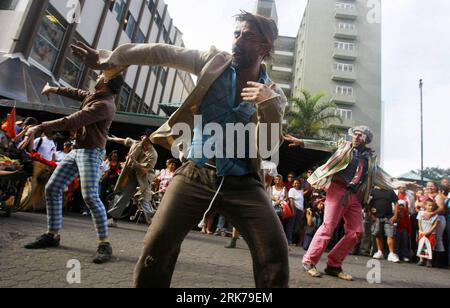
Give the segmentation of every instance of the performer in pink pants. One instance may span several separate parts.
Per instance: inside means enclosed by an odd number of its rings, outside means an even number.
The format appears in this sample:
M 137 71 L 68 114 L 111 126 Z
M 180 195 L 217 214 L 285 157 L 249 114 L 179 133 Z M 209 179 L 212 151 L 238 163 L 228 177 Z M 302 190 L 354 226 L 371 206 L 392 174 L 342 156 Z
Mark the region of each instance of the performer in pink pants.
M 351 142 L 342 140 L 337 143 L 335 142 L 311 140 L 301 140 L 288 135 L 284 139 L 290 143 L 290 147 L 300 146 L 305 148 L 335 152 L 326 164 L 318 168 L 307 181 L 316 189 L 327 190 L 327 196 L 325 204 L 324 222 L 315 235 L 306 255 L 303 259 L 304 270 L 313 277 L 320 277 L 321 273 L 317 270 L 316 266 L 324 253 L 335 230 L 343 217 L 345 221 L 345 235 L 329 254 L 325 273 L 346 280 L 353 280 L 352 276 L 343 271 L 342 266 L 344 260 L 356 245 L 363 234 L 363 206 L 367 205 L 371 190 L 375 184 L 383 189 L 396 189 L 403 185 L 416 189 L 415 184 L 402 182 L 391 177 L 377 165 L 377 158 L 373 151 L 366 146 L 373 140 L 373 134 L 367 126 L 357 126 L 349 130 L 349 135 L 353 138 Z

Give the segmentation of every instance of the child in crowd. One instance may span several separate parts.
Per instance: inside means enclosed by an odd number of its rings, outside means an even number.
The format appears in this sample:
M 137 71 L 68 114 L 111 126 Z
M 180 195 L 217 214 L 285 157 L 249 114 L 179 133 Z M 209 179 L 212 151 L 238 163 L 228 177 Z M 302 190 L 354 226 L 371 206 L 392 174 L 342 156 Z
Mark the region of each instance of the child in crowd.
M 417 218 L 419 223 L 419 235 L 418 242 L 424 237 L 428 239 L 431 245 L 432 251 L 435 248 L 437 239 L 436 238 L 436 230 L 440 222 L 437 215 L 434 213 L 438 207 L 434 201 L 430 200 L 425 200 L 424 205 L 425 211 L 420 211 Z M 423 266 L 432 267 L 432 259 L 431 257 L 427 260 L 421 256 L 418 265 Z

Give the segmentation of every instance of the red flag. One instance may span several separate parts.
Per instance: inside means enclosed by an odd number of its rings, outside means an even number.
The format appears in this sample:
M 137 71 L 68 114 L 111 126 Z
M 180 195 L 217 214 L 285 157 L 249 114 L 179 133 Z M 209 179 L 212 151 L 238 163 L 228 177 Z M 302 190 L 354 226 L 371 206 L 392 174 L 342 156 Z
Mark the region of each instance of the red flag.
M 1 129 L 5 132 L 8 137 L 12 139 L 16 137 L 16 108 L 13 108 L 11 112 L 7 117 L 3 124 L 2 123 Z

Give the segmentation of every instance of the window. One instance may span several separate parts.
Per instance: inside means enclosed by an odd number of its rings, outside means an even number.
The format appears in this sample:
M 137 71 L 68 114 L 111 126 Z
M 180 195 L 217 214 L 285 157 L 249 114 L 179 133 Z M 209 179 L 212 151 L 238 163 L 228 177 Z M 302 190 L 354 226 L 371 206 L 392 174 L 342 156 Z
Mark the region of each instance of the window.
M 341 29 L 345 29 L 354 30 L 356 28 L 355 24 L 349 23 L 338 23 L 338 28 Z
M 136 36 L 135 42 L 138 43 L 145 43 L 145 38 L 146 40 L 145 36 L 141 30 L 139 29 Z
M 147 114 L 149 113 L 149 109 L 150 109 L 148 105 L 145 103 L 144 102 L 142 112 L 143 114 Z
M 135 18 L 132 16 L 130 11 L 128 11 L 127 14 L 124 25 L 124 30 L 129 38 L 131 39 L 133 35 L 135 29 L 137 25 L 136 22 Z
M 338 49 L 348 50 L 352 51 L 356 49 L 356 45 L 353 43 L 349 43 L 340 41 L 336 41 L 334 44 L 334 47 Z
M 155 0 L 149 0 L 148 2 L 148 6 L 149 10 L 153 13 L 156 8 L 156 5 Z
M 137 113 L 140 105 L 142 101 L 140 97 L 136 94 L 135 94 L 131 103 L 132 103 L 130 112 L 133 113 Z
M 352 87 L 344 86 L 336 86 L 336 92 L 334 93 L 342 95 L 353 96 L 353 92 L 354 92 Z
M 159 29 L 162 25 L 162 19 L 159 13 L 160 12 L 157 12 L 155 18 L 155 22 Z
M 168 42 L 169 40 L 169 33 L 165 26 L 163 28 L 163 36 L 164 42 Z
M 168 69 L 163 69 L 162 67 L 160 75 L 160 81 L 163 86 L 167 83 L 166 82 L 168 74 Z
M 156 66 L 152 66 L 152 68 L 151 68 L 154 74 L 157 75 L 158 73 L 158 69 L 160 68 Z
M 117 14 L 116 20 L 120 23 L 120 20 L 121 22 L 123 16 L 126 12 L 125 11 L 125 6 L 126 6 L 124 1 L 122 0 L 117 0 L 113 2 L 115 3 L 114 10 Z
M 45 13 L 41 21 L 36 39 L 31 52 L 31 57 L 49 70 L 52 71 L 61 48 L 64 38 L 67 25 L 63 19 L 60 19 L 48 9 Z
M 68 83 L 73 87 L 77 87 L 84 67 L 83 63 L 70 52 L 68 52 L 67 56 L 64 62 L 62 71 L 61 78 Z M 76 44 L 77 41 L 82 41 L 81 37 L 77 34 L 73 36 L 72 44 Z
M 3 0 L 1 1 L 0 2 L 0 10 L 15 10 L 16 6 L 17 6 L 18 0 Z
M 336 8 L 343 9 L 356 9 L 356 6 L 355 5 L 350 3 L 336 2 Z
M 354 65 L 352 64 L 339 63 L 335 63 L 334 65 L 334 69 L 337 71 L 348 72 L 354 72 Z
M 98 74 L 94 71 L 92 69 L 88 69 L 87 76 L 81 88 L 84 89 L 88 90 L 92 92 L 95 90 L 95 86 L 97 82 Z
M 348 109 L 341 109 L 339 108 L 335 110 L 335 115 L 336 115 L 340 117 L 344 120 L 352 120 L 353 118 L 352 114 L 352 110 Z
M 127 110 L 128 102 L 130 96 L 131 88 L 126 84 L 124 84 L 119 97 L 119 102 L 118 111 L 120 111 L 124 112 Z

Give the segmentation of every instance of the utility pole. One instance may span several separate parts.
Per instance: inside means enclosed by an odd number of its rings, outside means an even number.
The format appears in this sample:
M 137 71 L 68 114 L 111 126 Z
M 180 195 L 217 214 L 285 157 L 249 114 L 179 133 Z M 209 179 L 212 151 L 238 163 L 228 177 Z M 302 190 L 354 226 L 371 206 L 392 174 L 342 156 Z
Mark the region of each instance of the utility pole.
M 420 108 L 421 128 L 421 184 L 423 184 L 424 180 L 424 175 L 423 177 L 424 169 L 424 143 L 423 136 L 424 138 L 423 129 L 423 81 L 421 78 L 419 83 L 420 93 Z

